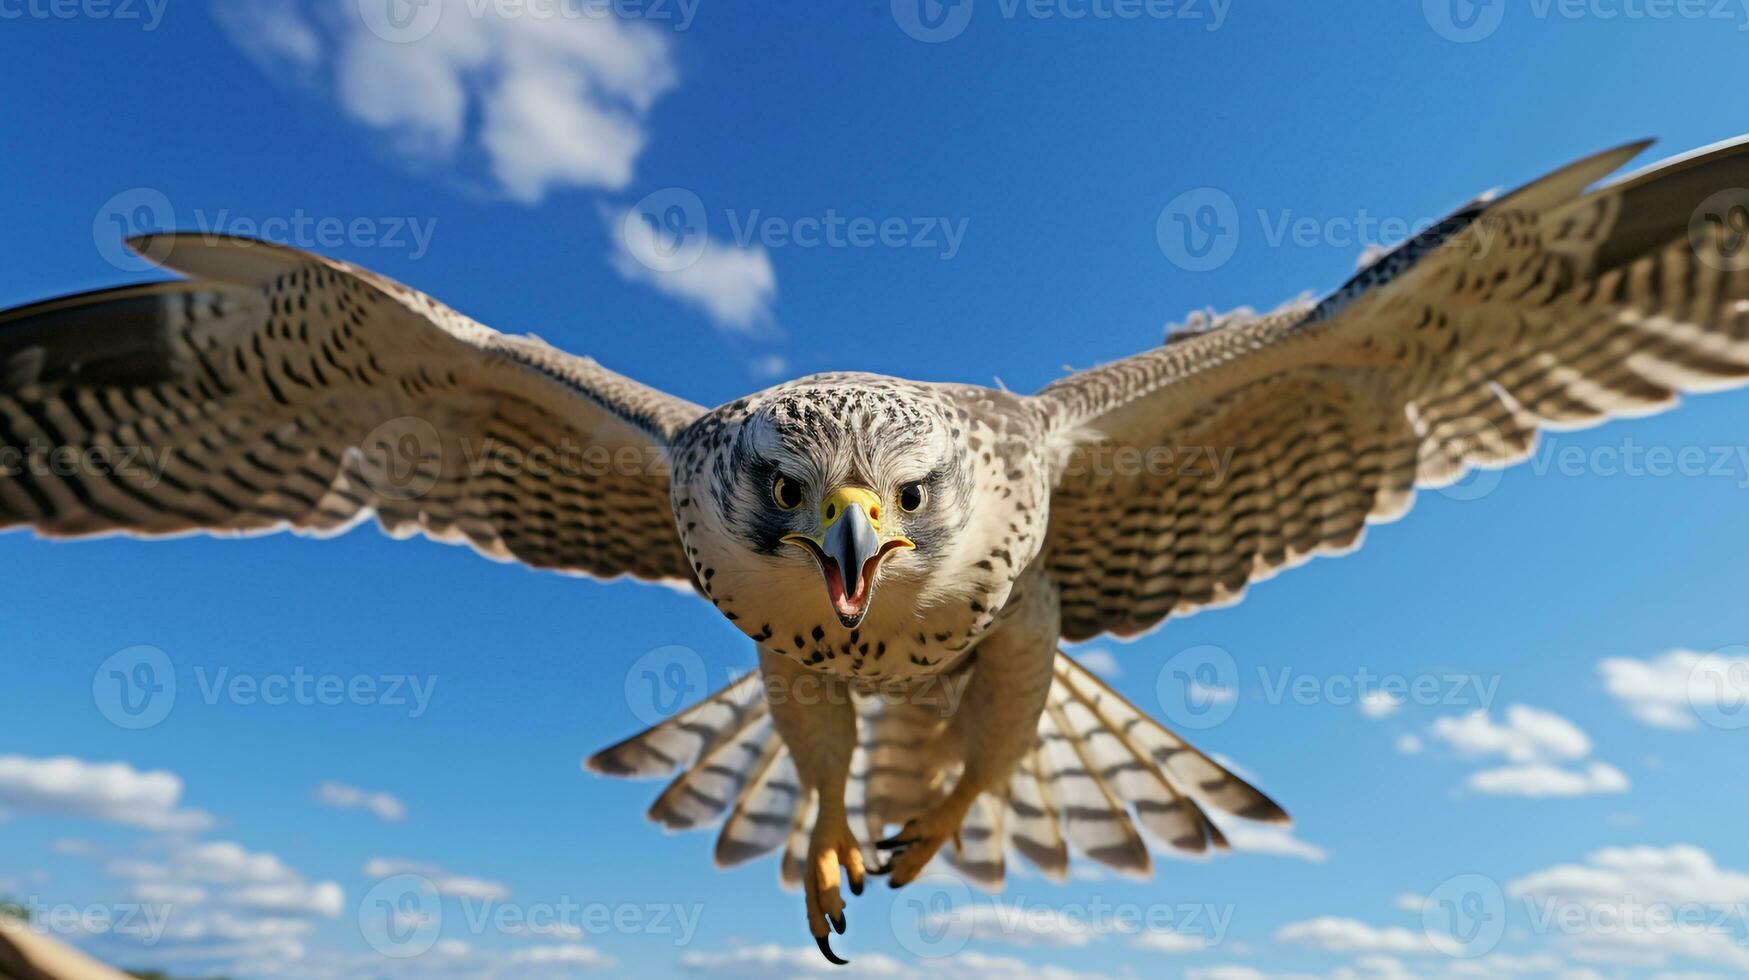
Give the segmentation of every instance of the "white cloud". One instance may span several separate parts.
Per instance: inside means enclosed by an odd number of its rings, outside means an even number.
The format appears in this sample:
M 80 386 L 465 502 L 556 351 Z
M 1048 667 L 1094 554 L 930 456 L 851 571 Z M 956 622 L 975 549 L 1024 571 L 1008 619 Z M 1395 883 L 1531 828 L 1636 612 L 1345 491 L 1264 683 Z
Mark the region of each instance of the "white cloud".
M 686 233 L 703 237 L 699 252 L 676 255 L 680 244 L 629 209 L 608 214 L 608 229 L 616 247 L 610 263 L 625 280 L 643 283 L 707 314 L 718 326 L 739 333 L 754 334 L 772 323 L 771 307 L 776 297 L 776 275 L 767 251 L 758 245 L 743 247 L 711 236 L 702 227 Z
M 1376 927 L 1355 919 L 1330 916 L 1325 916 L 1281 926 L 1273 936 L 1277 941 L 1299 944 L 1330 952 L 1343 953 L 1362 952 L 1429 953 L 1435 951 L 1424 933 L 1399 927 Z
M 1406 755 L 1415 755 L 1420 753 L 1424 747 L 1422 739 L 1417 735 L 1410 732 L 1399 736 L 1395 743 L 1397 751 Z
M 198 831 L 210 827 L 214 821 L 208 813 L 179 807 L 183 786 L 181 778 L 167 771 L 139 771 L 124 763 L 93 763 L 69 757 L 39 758 L 10 755 L 0 757 L 0 803 L 17 811 L 83 818 L 159 831 Z
M 399 822 L 405 819 L 407 812 L 405 805 L 396 797 L 385 792 L 371 792 L 345 784 L 326 780 L 317 788 L 316 797 L 321 804 L 342 809 L 365 809 L 387 822 Z
M 1615 767 L 1600 761 L 1593 761 L 1582 770 L 1571 770 L 1543 763 L 1535 763 L 1509 766 L 1475 772 L 1468 777 L 1467 785 L 1478 792 L 1494 795 L 1537 797 L 1564 797 L 1625 792 L 1630 784 L 1625 774 Z
M 1236 821 L 1221 823 L 1221 829 L 1235 851 L 1296 858 L 1320 864 L 1327 859 L 1327 852 L 1322 848 L 1295 837 L 1291 828 L 1273 824 L 1264 824 Z
M 1122 670 L 1117 658 L 1108 650 L 1101 648 L 1096 648 L 1077 652 L 1073 658 L 1089 671 L 1109 679 L 1121 676 Z
M 428 879 L 437 893 L 445 896 L 481 899 L 504 899 L 510 894 L 508 886 L 496 881 L 453 874 L 436 865 L 399 859 L 377 857 L 368 860 L 362 872 L 369 878 L 381 879 L 403 874 L 420 876 Z
M 307 82 L 329 93 L 351 119 L 384 133 L 395 148 L 422 169 L 477 157 L 500 189 L 515 200 L 533 204 L 558 187 L 624 189 L 648 140 L 645 125 L 651 105 L 677 83 L 668 41 L 659 31 L 613 17 L 533 16 L 534 4 L 520 8 L 458 0 L 435 0 L 414 7 L 412 25 L 404 32 L 383 17 L 392 0 L 228 0 L 213 5 L 215 17 L 234 42 L 272 75 Z
M 720 952 L 686 952 L 679 959 L 679 966 L 687 972 L 716 976 L 755 978 L 814 976 L 877 977 L 897 977 L 905 975 L 904 967 L 894 958 L 881 954 L 865 954 L 858 956 L 847 966 L 837 967 L 825 961 L 815 949 L 762 944 Z
M 1645 846 L 1606 848 L 1590 853 L 1582 864 L 1559 865 L 1528 874 L 1508 883 L 1507 894 L 1522 900 L 1533 915 L 1543 915 L 1558 923 L 1575 958 L 1602 963 L 1660 966 L 1673 959 L 1690 959 L 1729 967 L 1739 973 L 1749 970 L 1749 949 L 1739 942 L 1742 909 L 1749 900 L 1749 873 L 1720 868 L 1708 852 L 1696 846 L 1679 844 L 1666 847 Z
M 1701 715 L 1733 719 L 1749 695 L 1749 654 L 1702 653 L 1686 650 L 1671 650 L 1651 659 L 1609 658 L 1598 663 L 1608 693 L 1620 701 L 1634 718 L 1650 726 L 1674 730 L 1695 729 Z
M 615 961 L 594 947 L 577 944 L 556 944 L 532 947 L 516 951 L 510 955 L 510 962 L 524 964 L 558 965 L 589 967 L 611 967 Z
M 816 949 L 763 944 L 718 952 L 691 951 L 680 956 L 679 965 L 688 973 L 755 980 L 770 980 L 774 977 L 828 977 L 855 980 L 862 978 L 894 978 L 916 976 L 919 970 L 885 954 L 858 954 L 847 966 L 835 966 L 825 961 Z M 1097 975 L 963 949 L 950 957 L 926 961 L 927 975 L 936 980 L 1097 980 Z
M 790 367 L 788 359 L 780 354 L 766 354 L 751 359 L 747 365 L 749 373 L 756 379 L 765 380 L 780 378 L 789 373 Z
M 1364 694 L 1359 701 L 1359 708 L 1363 715 L 1369 718 L 1380 719 L 1395 714 L 1401 707 L 1404 701 L 1401 697 L 1382 690 L 1373 690 Z
M 998 900 L 959 906 L 945 910 L 928 912 L 921 919 L 924 926 L 935 931 L 967 936 L 977 940 L 1025 947 L 1036 946 L 1083 947 L 1114 933 L 1134 930 L 1132 925 L 1113 920 L 1094 920 L 1049 906 Z
M 309 882 L 274 854 L 251 851 L 231 841 L 174 844 L 162 860 L 119 859 L 105 868 L 111 875 L 133 880 L 136 895 L 161 895 L 163 900 L 193 904 L 210 900 L 216 907 L 263 916 L 336 917 L 344 910 L 344 891 L 336 882 Z
M 1467 779 L 1468 788 L 1484 794 L 1530 797 L 1562 797 L 1625 792 L 1631 783 L 1619 768 L 1598 760 L 1583 763 L 1592 751 L 1591 738 L 1576 725 L 1558 714 L 1523 705 L 1511 705 L 1497 723 L 1485 709 L 1437 719 L 1428 730 L 1429 736 L 1450 746 L 1461 757 L 1473 759 L 1496 757 L 1506 759 L 1508 765 L 1473 772 Z M 1409 749 L 1400 740 L 1399 748 L 1412 755 L 1421 748 L 1418 738 Z
M 1192 968 L 1185 971 L 1184 976 L 1187 980 L 1270 980 L 1269 976 L 1256 968 L 1238 965 L 1219 965 L 1217 966 Z
M 1573 723 L 1556 714 L 1523 705 L 1513 705 L 1506 709 L 1504 723 L 1495 723 L 1485 709 L 1479 709 L 1464 715 L 1437 719 L 1429 730 L 1432 736 L 1451 745 L 1459 753 L 1468 756 L 1501 755 L 1513 762 L 1523 763 L 1581 759 L 1590 753 L 1591 743 L 1587 735 Z
M 1131 945 L 1145 951 L 1165 954 L 1195 952 L 1209 948 L 1210 944 L 1208 938 L 1203 936 L 1165 931 L 1147 931 L 1136 938 Z
M 1226 704 L 1236 700 L 1238 691 L 1234 688 L 1220 685 L 1207 685 L 1193 679 L 1187 687 L 1187 697 L 1191 698 L 1193 703 Z

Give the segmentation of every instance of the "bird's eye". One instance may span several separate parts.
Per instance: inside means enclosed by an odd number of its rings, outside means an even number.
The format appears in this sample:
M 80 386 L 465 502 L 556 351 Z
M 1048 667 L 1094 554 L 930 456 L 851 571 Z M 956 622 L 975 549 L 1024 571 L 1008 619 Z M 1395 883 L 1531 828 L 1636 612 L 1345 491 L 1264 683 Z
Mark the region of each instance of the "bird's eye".
M 902 510 L 906 512 L 914 512 L 920 509 L 926 501 L 926 489 L 922 482 L 915 482 L 904 485 L 900 490 L 898 500 Z
M 796 481 L 784 475 L 780 474 L 775 477 L 772 487 L 772 496 L 777 505 L 784 510 L 792 510 L 800 506 L 804 500 L 801 485 Z

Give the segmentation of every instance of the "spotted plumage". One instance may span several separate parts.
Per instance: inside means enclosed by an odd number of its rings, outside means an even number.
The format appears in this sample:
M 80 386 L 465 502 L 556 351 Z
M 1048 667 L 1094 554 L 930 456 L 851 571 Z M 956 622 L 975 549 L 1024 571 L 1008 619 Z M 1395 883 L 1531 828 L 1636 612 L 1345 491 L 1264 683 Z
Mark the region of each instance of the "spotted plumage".
M 1505 196 L 1483 196 L 1372 263 L 1327 298 L 1204 320 L 1152 350 L 1062 379 L 1034 395 L 857 374 L 816 374 L 706 410 L 529 339 L 499 335 L 420 293 L 347 264 L 264 243 L 192 234 L 136 240 L 142 254 L 191 278 L 56 299 L 0 315 L 0 527 L 30 527 L 45 535 L 336 532 L 372 515 L 389 533 L 468 543 L 491 557 L 580 574 L 677 582 L 696 590 L 757 645 L 760 669 L 699 705 L 590 759 L 593 769 L 620 775 L 678 774 L 650 815 L 677 830 L 723 820 L 716 860 L 726 865 L 780 850 L 783 878 L 805 888 L 808 926 L 829 959 L 828 928 L 844 928 L 839 880 L 882 871 L 904 885 L 941 849 L 970 879 L 997 887 L 1012 851 L 1060 878 L 1074 851 L 1125 872 L 1148 871 L 1147 837 L 1193 853 L 1226 846 L 1212 812 L 1254 821 L 1286 819 L 1268 798 L 1158 724 L 1058 651 L 1059 641 L 1142 633 L 1179 614 L 1238 599 L 1248 585 L 1315 556 L 1355 547 L 1366 525 L 1401 516 L 1418 488 L 1525 457 L 1540 430 L 1668 406 L 1679 392 L 1736 384 L 1749 377 L 1749 271 L 1735 216 L 1709 214 L 1749 205 L 1749 147 L 1739 140 L 1601 185 L 1640 145 L 1589 157 Z

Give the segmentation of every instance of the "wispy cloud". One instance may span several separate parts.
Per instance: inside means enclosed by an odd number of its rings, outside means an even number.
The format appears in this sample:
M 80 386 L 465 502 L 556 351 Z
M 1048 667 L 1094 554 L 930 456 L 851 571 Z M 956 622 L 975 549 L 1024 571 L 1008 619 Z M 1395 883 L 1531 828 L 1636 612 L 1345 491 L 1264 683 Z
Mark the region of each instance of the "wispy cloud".
M 340 809 L 361 809 L 372 813 L 384 821 L 399 822 L 406 818 L 407 808 L 397 797 L 385 792 L 372 792 L 334 781 L 325 781 L 317 788 L 316 799 L 324 805 Z
M 1484 710 L 1436 719 L 1426 732 L 1429 737 L 1450 747 L 1459 757 L 1470 759 L 1501 758 L 1508 764 L 1471 773 L 1466 784 L 1472 791 L 1485 794 L 1530 797 L 1564 797 L 1625 792 L 1631 784 L 1626 774 L 1607 762 L 1589 759 L 1593 743 L 1587 734 L 1571 721 L 1555 713 L 1523 705 L 1511 705 L 1499 721 Z M 1410 755 L 1420 751 L 1420 740 L 1410 735 L 1409 746 L 1400 741 L 1398 747 Z
M 1424 933 L 1399 927 L 1377 927 L 1355 919 L 1330 916 L 1316 918 L 1287 924 L 1277 930 L 1274 937 L 1277 941 L 1298 944 L 1330 952 L 1368 952 L 1429 953 L 1435 951 Z
M 764 980 L 776 976 L 787 977 L 888 978 L 914 975 L 916 968 L 884 954 L 860 954 L 847 966 L 837 967 L 824 961 L 816 949 L 764 944 L 717 952 L 696 951 L 683 954 L 678 963 L 685 972 L 703 975 Z M 964 949 L 951 957 L 928 961 L 927 974 L 936 980 L 963 980 L 967 978 L 1005 980 L 1097 980 L 1097 976 L 1010 957 L 990 955 Z
M 635 163 L 648 141 L 645 125 L 650 107 L 678 81 L 666 37 L 651 28 L 610 17 L 539 17 L 521 5 L 482 4 L 461 0 L 432 0 L 411 6 L 412 17 L 391 17 L 399 0 L 222 0 L 209 8 L 232 41 L 271 75 L 308 84 L 335 101 L 350 119 L 386 136 L 391 146 L 420 170 L 482 165 L 486 176 L 509 198 L 532 204 L 559 187 L 618 190 L 632 182 Z
M 94 763 L 70 757 L 38 758 L 10 755 L 0 757 L 0 804 L 17 812 L 76 817 L 158 831 L 197 831 L 209 828 L 214 823 L 210 815 L 198 810 L 180 808 L 183 780 L 168 771 L 140 771 L 124 763 Z
M 1390 716 L 1400 710 L 1403 703 L 1402 698 L 1388 692 L 1376 690 L 1365 693 L 1359 701 L 1359 708 L 1363 715 L 1369 718 L 1380 719 Z
M 1506 892 L 1537 913 L 1551 910 L 1561 913 L 1563 922 L 1577 925 L 1563 929 L 1565 942 L 1576 958 L 1616 965 L 1661 966 L 1672 960 L 1692 959 L 1730 968 L 1738 976 L 1749 971 L 1749 952 L 1740 939 L 1742 909 L 1749 900 L 1749 873 L 1720 868 L 1711 854 L 1699 847 L 1681 844 L 1665 847 L 1647 846 L 1604 848 L 1588 854 L 1583 863 L 1558 865 L 1528 874 L 1509 882 Z
M 776 275 L 768 253 L 760 245 L 741 246 L 710 236 L 699 218 L 677 228 L 665 227 L 642 207 L 636 206 L 608 214 L 608 227 L 616 248 L 609 261 L 625 280 L 642 283 L 706 314 L 717 326 L 739 334 L 755 334 L 773 323 L 772 307 L 776 298 Z
M 1110 651 L 1103 648 L 1093 648 L 1080 651 L 1074 655 L 1074 659 L 1087 669 L 1106 678 L 1116 678 L 1122 675 L 1122 669 L 1118 660 Z
M 1329 857 L 1325 849 L 1296 837 L 1291 828 L 1278 825 L 1229 820 L 1221 823 L 1221 829 L 1234 851 L 1293 858 L 1321 864 Z
M 1749 723 L 1749 714 L 1744 711 L 1745 698 L 1749 698 L 1749 654 L 1702 653 L 1688 650 L 1672 650 L 1650 659 L 1608 658 L 1598 664 L 1608 693 L 1622 703 L 1630 715 L 1648 726 L 1673 730 L 1695 729 L 1703 718 L 1722 727 L 1737 728 Z
M 377 857 L 368 860 L 363 869 L 365 876 L 374 879 L 382 879 L 404 874 L 422 877 L 430 881 L 432 888 L 440 895 L 453 897 L 500 900 L 509 897 L 509 887 L 497 881 L 454 874 L 434 864 L 401 859 Z

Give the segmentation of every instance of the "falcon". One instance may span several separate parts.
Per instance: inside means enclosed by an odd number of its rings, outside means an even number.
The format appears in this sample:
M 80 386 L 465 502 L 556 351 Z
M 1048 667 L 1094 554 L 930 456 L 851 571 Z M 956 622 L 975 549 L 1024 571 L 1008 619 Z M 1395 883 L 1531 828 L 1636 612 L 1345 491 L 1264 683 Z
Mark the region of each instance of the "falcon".
M 1071 849 L 1121 871 L 1147 874 L 1151 857 L 1138 826 L 1171 850 L 1201 852 L 1227 845 L 1210 812 L 1261 822 L 1288 819 L 1268 797 L 1152 720 L 1059 650 L 1061 642 L 1143 634 L 1174 616 L 1239 599 L 1247 585 L 1313 557 L 1355 548 L 1366 526 L 1403 515 L 1416 491 L 1527 457 L 1540 433 L 1671 406 L 1680 392 L 1734 385 L 1749 377 L 1749 141 L 1739 139 L 1606 183 L 1645 143 L 1598 153 L 1505 195 L 1485 195 L 1379 257 L 1325 299 L 1207 319 L 1138 355 L 1063 378 L 1034 395 L 853 373 L 807 376 L 707 410 L 529 338 L 500 335 L 423 294 L 351 265 L 260 241 L 185 233 L 133 238 L 134 250 L 187 278 L 55 299 L 0 314 L 0 528 L 33 528 L 41 536 L 338 533 L 373 515 L 387 533 L 469 544 L 491 558 L 569 573 L 683 583 L 757 644 L 757 671 L 587 762 L 599 773 L 677 776 L 650 811 L 671 829 L 723 822 L 714 856 L 723 866 L 782 849 L 782 877 L 804 888 L 807 928 L 831 961 L 830 931 L 845 932 L 841 881 L 859 893 L 870 874 L 909 884 L 939 852 L 976 883 L 999 887 L 1010 849 L 1060 879 Z

